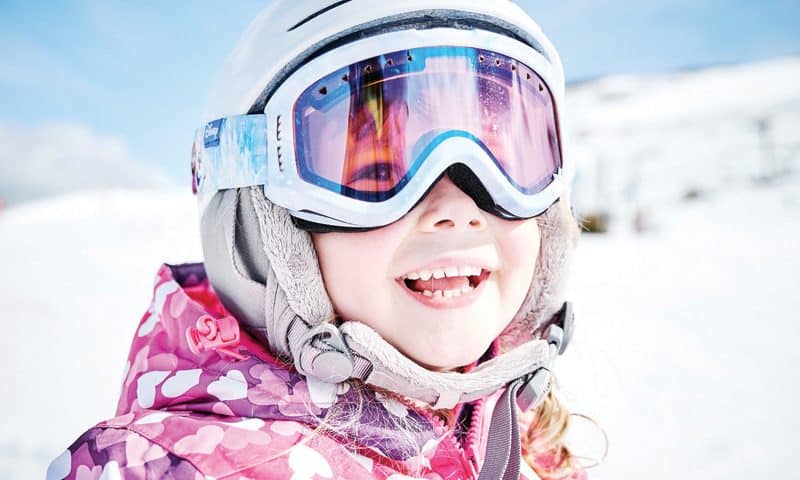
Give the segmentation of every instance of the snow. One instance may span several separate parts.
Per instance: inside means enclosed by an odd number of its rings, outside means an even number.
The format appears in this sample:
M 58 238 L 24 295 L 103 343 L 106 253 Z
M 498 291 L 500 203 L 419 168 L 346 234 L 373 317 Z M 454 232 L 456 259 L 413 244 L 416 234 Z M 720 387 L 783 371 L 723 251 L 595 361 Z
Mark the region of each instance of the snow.
M 800 178 L 795 175 L 780 185 L 729 192 L 673 208 L 658 231 L 638 236 L 628 233 L 584 237 L 577 256 L 572 285 L 578 328 L 574 347 L 558 366 L 574 411 L 589 414 L 607 430 L 611 442 L 607 463 L 592 472 L 592 479 L 644 478 L 653 479 L 792 478 L 797 443 L 794 435 L 800 426 L 800 389 L 794 382 L 800 361 L 797 345 L 800 335 L 796 312 L 800 310 L 797 272 L 800 267 Z
M 607 235 L 584 235 L 577 252 L 570 290 L 578 321 L 577 337 L 555 370 L 570 409 L 595 419 L 608 433 L 611 448 L 605 463 L 589 472 L 592 479 L 700 479 L 791 478 L 800 420 L 800 389 L 797 385 L 800 284 L 800 105 L 800 60 L 786 60 L 682 73 L 661 77 L 616 77 L 578 86 L 568 93 L 572 133 L 582 168 L 575 197 L 581 215 L 605 210 L 613 220 Z M 160 262 L 180 263 L 201 258 L 193 197 L 186 191 L 111 190 L 77 193 L 14 206 L 0 213 L 0 311 L 6 329 L 0 340 L 5 361 L 0 376 L 5 394 L 0 399 L 0 478 L 40 478 L 48 462 L 90 425 L 113 414 L 129 343 L 150 296 L 153 277 Z M 576 449 L 588 454 L 597 452 L 598 433 L 578 417 L 569 438 Z M 646 220 L 634 229 L 633 218 L 637 212 Z
M 584 212 L 630 206 L 646 210 L 661 210 L 673 204 L 693 188 L 703 191 L 726 189 L 750 182 L 754 177 L 768 178 L 783 173 L 800 155 L 800 62 L 799 57 L 745 65 L 720 67 L 694 72 L 685 72 L 659 77 L 612 77 L 573 88 L 567 95 L 568 130 L 576 146 L 568 153 L 580 163 L 575 204 Z
M 114 414 L 128 351 L 136 326 L 148 306 L 157 267 L 167 259 L 176 264 L 201 258 L 195 203 L 190 191 L 120 190 L 77 193 L 16 206 L 0 213 L 0 293 L 0 315 L 6 330 L 0 337 L 0 348 L 4 360 L 0 373 L 2 421 L 0 425 L 0 479 L 42 478 L 46 465 L 90 426 Z

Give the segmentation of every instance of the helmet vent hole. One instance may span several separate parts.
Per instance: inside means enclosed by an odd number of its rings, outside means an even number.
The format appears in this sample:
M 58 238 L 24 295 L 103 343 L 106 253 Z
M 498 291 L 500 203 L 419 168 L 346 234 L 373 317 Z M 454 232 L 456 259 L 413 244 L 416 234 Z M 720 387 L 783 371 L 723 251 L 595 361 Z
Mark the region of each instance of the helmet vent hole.
M 349 76 L 348 74 L 344 74 L 341 79 L 343 80 L 341 81 L 348 82 L 349 80 Z
M 324 86 L 319 89 L 319 93 L 322 95 L 327 95 L 328 91 L 327 87 Z
M 414 58 L 413 60 L 413 55 L 409 54 L 407 57 L 407 58 L 409 62 L 413 62 Z
M 281 145 L 282 133 L 281 117 L 279 114 L 276 118 L 276 136 L 277 144 L 276 149 L 279 171 L 283 172 L 284 168 L 282 158 L 282 149 Z
M 392 59 L 388 59 L 386 63 L 387 66 L 392 66 L 394 63 Z
M 500 66 L 501 64 L 501 60 L 497 59 L 495 62 L 496 66 Z
M 479 57 L 479 61 L 482 62 L 486 61 L 485 60 L 485 56 L 484 55 L 480 55 Z
M 513 65 L 511 65 L 511 70 L 514 71 L 518 70 L 517 69 L 516 65 L 511 64 Z
M 530 79 L 532 78 L 530 73 L 528 72 L 526 75 L 526 79 L 528 80 L 532 80 Z
M 544 87 L 543 84 L 539 83 L 539 91 L 542 92 L 544 91 Z
M 372 71 L 372 66 L 369 65 L 365 67 L 364 70 L 365 73 L 371 73 Z

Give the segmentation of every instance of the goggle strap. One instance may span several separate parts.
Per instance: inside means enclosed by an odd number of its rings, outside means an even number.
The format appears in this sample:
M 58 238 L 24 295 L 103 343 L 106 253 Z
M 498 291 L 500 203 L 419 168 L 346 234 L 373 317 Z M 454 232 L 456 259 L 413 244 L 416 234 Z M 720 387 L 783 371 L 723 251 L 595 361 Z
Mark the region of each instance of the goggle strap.
M 262 114 L 256 115 L 244 115 L 221 118 L 208 123 L 196 132 L 193 148 L 192 163 L 192 171 L 194 175 L 194 183 L 200 196 L 210 196 L 220 190 L 267 184 L 268 145 L 266 116 Z

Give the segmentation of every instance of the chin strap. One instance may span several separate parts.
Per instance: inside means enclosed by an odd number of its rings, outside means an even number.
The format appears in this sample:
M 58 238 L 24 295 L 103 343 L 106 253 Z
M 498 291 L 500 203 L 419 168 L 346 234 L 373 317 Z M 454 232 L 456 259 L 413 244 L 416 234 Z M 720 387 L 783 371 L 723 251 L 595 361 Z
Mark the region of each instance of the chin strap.
M 549 371 L 557 355 L 564 351 L 571 337 L 574 323 L 571 305 L 568 301 L 546 326 L 544 338 L 533 340 L 483 363 L 469 373 L 447 372 L 434 372 L 420 366 L 390 345 L 368 326 L 357 322 L 346 322 L 338 327 L 327 322 L 313 327 L 299 317 L 295 317 L 289 328 L 287 338 L 296 368 L 301 374 L 314 377 L 322 381 L 335 384 L 352 378 L 428 403 L 435 408 L 453 408 L 456 404 L 472 401 L 497 391 L 514 380 L 528 378 L 530 385 L 542 383 L 541 388 L 546 394 L 550 382 L 535 381 L 531 376 L 541 371 Z M 521 390 L 520 395 L 531 403 L 535 400 L 530 388 Z
M 538 406 L 550 390 L 552 369 L 557 356 L 564 352 L 572 336 L 574 325 L 574 317 L 571 304 L 567 301 L 545 328 L 541 339 L 533 340 L 483 363 L 468 373 L 446 372 L 433 372 L 418 365 L 386 342 L 372 329 L 361 323 L 347 322 L 338 327 L 329 323 L 311 326 L 298 316 L 291 324 L 287 337 L 297 370 L 303 375 L 311 376 L 328 383 L 340 383 L 349 379 L 356 379 L 427 403 L 436 409 L 451 409 L 457 404 L 476 400 L 506 387 L 494 410 L 490 426 L 485 461 L 478 479 L 519 479 L 521 448 L 516 408 L 525 411 Z

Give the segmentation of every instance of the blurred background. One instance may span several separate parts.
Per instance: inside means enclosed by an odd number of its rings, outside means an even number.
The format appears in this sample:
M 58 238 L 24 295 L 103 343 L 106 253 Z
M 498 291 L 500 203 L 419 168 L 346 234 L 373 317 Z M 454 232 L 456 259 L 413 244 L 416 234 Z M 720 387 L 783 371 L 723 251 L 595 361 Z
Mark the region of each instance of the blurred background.
M 579 326 L 575 342 L 557 369 L 570 408 L 596 420 L 607 432 L 611 443 L 605 463 L 590 472 L 590 478 L 711 479 L 792 478 L 800 420 L 797 382 L 800 296 L 800 2 L 786 0 L 562 1 L 521 1 L 560 49 L 569 83 L 565 116 L 570 158 L 580 163 L 574 202 L 587 230 L 579 246 L 570 288 Z M 161 262 L 176 263 L 201 260 L 189 171 L 190 145 L 213 74 L 263 2 L 94 2 L 75 0 L 42 3 L 0 0 L 0 271 L 0 316 L 2 320 L 0 382 L 0 479 L 42 478 L 47 464 L 91 424 L 113 415 L 130 339 L 149 302 L 152 278 Z M 580 454 L 597 455 L 599 435 L 578 417 L 569 439 Z

